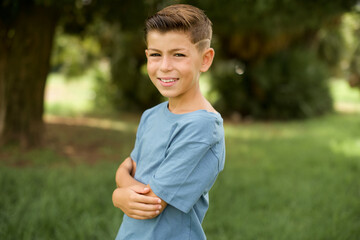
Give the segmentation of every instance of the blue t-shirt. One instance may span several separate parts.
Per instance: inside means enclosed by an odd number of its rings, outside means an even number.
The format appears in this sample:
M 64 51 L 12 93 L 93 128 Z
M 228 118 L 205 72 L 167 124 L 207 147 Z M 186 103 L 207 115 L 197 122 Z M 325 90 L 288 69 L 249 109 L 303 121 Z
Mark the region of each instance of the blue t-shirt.
M 203 110 L 182 114 L 173 114 L 168 109 L 168 102 L 164 102 L 144 112 L 141 118 L 137 133 L 135 145 L 130 157 L 137 163 L 135 179 L 145 184 L 149 184 L 154 193 L 169 204 L 157 218 L 142 220 L 137 220 L 124 215 L 123 221 L 118 233 L 116 240 L 184 240 L 193 239 L 198 240 L 207 239 L 201 225 L 208 207 L 209 200 L 208 193 L 219 173 L 223 169 L 225 160 L 225 149 L 223 121 L 220 115 Z

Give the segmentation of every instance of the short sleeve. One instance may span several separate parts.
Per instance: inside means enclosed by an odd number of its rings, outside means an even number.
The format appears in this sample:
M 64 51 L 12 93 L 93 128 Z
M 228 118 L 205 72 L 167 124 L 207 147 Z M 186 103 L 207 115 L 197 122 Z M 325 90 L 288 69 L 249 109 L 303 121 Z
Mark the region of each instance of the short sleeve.
M 138 138 L 136 138 L 134 147 L 130 154 L 131 159 L 135 162 L 138 163 L 138 150 L 139 146 L 138 148 L 139 143 Z
M 145 128 L 146 119 L 148 115 L 148 111 L 145 111 L 142 115 L 140 121 L 137 131 L 136 136 L 135 144 L 133 149 L 130 155 L 131 159 L 137 163 L 138 163 L 139 147 L 141 137 L 143 133 L 143 129 Z
M 151 179 L 149 184 L 155 194 L 171 205 L 185 213 L 189 212 L 202 195 L 208 192 L 213 184 L 219 172 L 219 160 L 210 149 L 218 140 L 215 133 L 216 129 L 215 122 L 206 123 L 202 122 L 199 124 L 191 124 L 178 132 L 168 148 L 164 160 Z

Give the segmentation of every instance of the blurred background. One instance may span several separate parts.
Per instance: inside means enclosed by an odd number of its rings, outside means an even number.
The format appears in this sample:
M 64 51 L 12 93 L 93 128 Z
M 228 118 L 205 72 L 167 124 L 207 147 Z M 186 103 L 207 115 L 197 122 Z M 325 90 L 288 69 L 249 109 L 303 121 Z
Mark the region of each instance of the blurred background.
M 360 2 L 356 0 L 311 1 L 307 0 L 230 0 L 225 2 L 213 0 L 170 1 L 166 0 L 0 0 L 0 239 L 114 239 L 122 219 L 122 212 L 112 206 L 111 196 L 115 186 L 114 175 L 118 166 L 129 154 L 133 146 L 138 122 L 143 111 L 165 100 L 152 85 L 146 73 L 145 43 L 143 33 L 145 19 L 164 7 L 176 3 L 192 4 L 204 10 L 213 23 L 214 35 L 212 45 L 216 52 L 215 62 L 209 71 L 201 76 L 201 87 L 205 95 L 225 119 L 226 149 L 226 166 L 210 193 L 210 208 L 205 218 L 203 226 L 209 240 L 258 239 L 360 239 Z

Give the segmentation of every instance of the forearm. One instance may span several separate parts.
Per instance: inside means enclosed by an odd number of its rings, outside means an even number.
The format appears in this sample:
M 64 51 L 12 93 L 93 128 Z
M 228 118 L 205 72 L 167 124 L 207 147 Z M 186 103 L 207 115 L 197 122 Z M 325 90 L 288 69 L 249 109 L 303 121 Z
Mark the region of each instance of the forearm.
M 126 158 L 124 161 L 119 167 L 116 173 L 116 184 L 118 188 L 127 187 L 135 185 L 140 185 L 144 187 L 146 185 L 134 179 L 134 175 L 136 170 L 136 165 L 130 157 Z
M 166 207 L 161 199 L 157 197 L 151 190 L 150 187 L 134 179 L 136 168 L 136 163 L 129 157 L 120 165 L 116 173 L 116 180 L 117 188 L 114 190 L 112 198 L 114 206 L 121 209 L 124 213 L 130 217 L 137 219 L 148 219 L 153 218 L 159 215 L 162 210 Z
M 134 177 L 136 170 L 136 163 L 129 157 L 127 157 L 119 167 L 116 173 L 116 183 L 118 188 L 123 188 L 133 186 L 138 186 L 143 188 L 147 188 L 149 190 L 143 195 L 158 198 L 158 196 L 152 191 L 150 186 L 149 185 L 149 184 L 146 185 L 134 179 Z M 161 205 L 163 210 L 165 208 L 167 204 L 165 201 L 161 201 Z

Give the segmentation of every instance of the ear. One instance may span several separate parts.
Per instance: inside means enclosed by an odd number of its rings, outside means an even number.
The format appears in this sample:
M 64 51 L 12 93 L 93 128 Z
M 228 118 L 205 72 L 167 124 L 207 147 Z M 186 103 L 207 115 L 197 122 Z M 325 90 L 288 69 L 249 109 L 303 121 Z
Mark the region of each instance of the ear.
M 146 48 L 145 52 L 146 58 L 147 56 L 147 59 L 149 54 L 147 49 Z
M 212 64 L 215 54 L 215 52 L 213 48 L 209 48 L 205 50 L 202 56 L 202 63 L 200 69 L 201 72 L 205 72 L 209 69 Z

